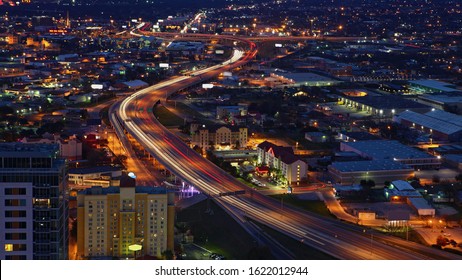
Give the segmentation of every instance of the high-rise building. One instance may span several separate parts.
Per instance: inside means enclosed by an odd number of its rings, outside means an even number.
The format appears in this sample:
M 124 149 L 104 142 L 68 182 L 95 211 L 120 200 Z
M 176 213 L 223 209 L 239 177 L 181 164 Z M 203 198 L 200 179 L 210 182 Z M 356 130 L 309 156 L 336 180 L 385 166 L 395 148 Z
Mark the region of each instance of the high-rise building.
M 106 257 L 127 258 L 134 258 L 142 256 L 149 256 L 161 258 L 163 252 L 174 249 L 173 231 L 174 223 L 174 193 L 168 192 L 165 188 L 147 187 L 111 187 L 107 188 L 93 187 L 78 193 L 77 199 L 78 203 L 77 216 L 77 251 L 80 258 L 102 258 Z
M 68 258 L 68 204 L 66 194 L 66 164 L 64 159 L 59 158 L 59 146 L 54 144 L 1 143 L 0 149 L 0 259 L 51 259 L 56 260 Z

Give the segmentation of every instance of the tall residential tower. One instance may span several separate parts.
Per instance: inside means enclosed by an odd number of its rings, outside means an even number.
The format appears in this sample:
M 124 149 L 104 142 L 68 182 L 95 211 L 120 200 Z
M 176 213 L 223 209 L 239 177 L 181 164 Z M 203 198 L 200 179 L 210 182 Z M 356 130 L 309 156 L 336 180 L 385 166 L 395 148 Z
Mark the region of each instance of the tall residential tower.
M 55 144 L 41 144 L 1 143 L 0 149 L 0 259 L 34 259 L 39 260 L 46 259 L 59 260 L 68 258 L 68 214 L 66 166 L 64 159 L 59 158 L 59 146 Z

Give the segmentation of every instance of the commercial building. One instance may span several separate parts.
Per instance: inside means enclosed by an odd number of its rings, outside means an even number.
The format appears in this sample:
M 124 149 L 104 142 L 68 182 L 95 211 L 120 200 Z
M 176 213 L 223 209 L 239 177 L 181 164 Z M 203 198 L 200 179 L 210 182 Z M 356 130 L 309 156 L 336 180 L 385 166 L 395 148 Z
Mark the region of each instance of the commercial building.
M 432 110 L 432 111 L 422 114 L 410 111 L 404 111 L 394 118 L 394 121 L 399 123 L 405 126 L 417 129 L 429 134 L 433 140 L 444 141 L 460 141 L 462 138 L 462 116 L 460 116 L 439 110 Z
M 433 107 L 436 109 L 443 110 L 451 110 L 451 112 L 455 112 L 460 113 L 462 112 L 462 94 L 457 95 L 453 94 L 449 95 L 433 95 L 426 94 L 419 96 L 419 102 Z
M 270 77 L 264 79 L 267 81 L 268 86 L 285 86 L 289 85 L 294 87 L 307 86 L 332 86 L 337 84 L 342 83 L 342 81 L 331 79 L 331 78 L 312 73 L 285 73 L 278 72 L 274 73 L 270 73 Z
M 68 210 L 66 178 L 67 177 L 65 160 L 59 158 L 59 147 L 55 144 L 41 144 L 1 143 L 0 148 L 0 247 L 0 259 L 5 260 L 19 259 L 26 260 L 43 260 L 47 259 L 60 260 L 68 258 Z
M 457 169 L 462 172 L 462 155 L 454 154 L 450 154 L 443 156 L 443 160 L 447 165 Z
M 60 150 L 60 156 L 70 160 L 77 160 L 82 158 L 82 143 L 75 135 L 71 136 L 67 139 L 62 139 L 58 134 L 54 135 L 49 134 L 42 137 L 38 139 L 34 138 L 29 138 L 25 137 L 20 141 L 23 143 L 45 143 L 49 144 L 58 143 Z
M 359 111 L 364 111 L 372 115 L 375 115 L 383 117 L 391 117 L 404 111 L 408 110 L 416 112 L 425 113 L 431 110 L 431 107 L 421 103 L 398 96 L 374 96 L 368 95 L 363 97 L 341 96 L 339 99 L 340 104 L 341 104 Z
M 398 180 L 405 180 L 414 175 L 414 169 L 403 164 L 402 163 L 388 160 L 365 160 L 363 161 L 335 162 L 328 166 L 329 173 L 333 181 L 341 185 L 350 185 L 359 184 L 361 180 L 373 180 L 377 185 L 382 184 L 387 181 Z
M 456 85 L 436 80 L 416 80 L 412 81 L 409 81 L 409 87 L 411 92 L 423 94 L 424 93 L 450 93 L 460 91 L 460 90 L 456 88 Z
M 365 159 L 379 161 L 392 161 L 401 163 L 411 168 L 418 169 L 436 169 L 440 167 L 441 163 L 440 159 L 427 153 L 402 144 L 397 141 L 381 140 L 374 140 L 370 141 L 342 142 L 340 145 L 340 150 L 354 152 L 358 154 Z
M 78 207 L 77 212 L 77 251 L 79 256 L 83 258 L 101 258 L 105 257 L 130 258 L 149 256 L 161 258 L 163 252 L 174 249 L 174 193 L 168 192 L 165 188 L 155 187 L 111 187 L 107 188 L 93 187 L 78 193 L 77 200 Z
M 435 216 L 435 209 L 429 205 L 429 203 L 424 199 L 420 193 L 416 190 L 406 181 L 401 180 L 397 180 L 390 183 L 389 187 L 384 189 L 385 195 L 390 201 L 401 201 L 405 202 L 411 206 L 416 211 L 419 216 Z
M 207 150 L 213 147 L 216 150 L 236 148 L 241 149 L 247 147 L 248 141 L 248 130 L 246 127 L 228 126 L 207 126 L 203 125 L 198 127 L 196 131 L 191 131 L 192 135 L 191 144 L 195 146 L 196 145 L 204 150 Z
M 246 116 L 248 112 L 247 111 L 247 106 L 243 106 L 239 105 L 237 106 L 217 106 L 216 113 L 216 118 L 217 120 L 226 119 L 226 117 L 229 121 L 233 116 L 237 115 L 242 116 Z
M 380 138 L 374 135 L 367 132 L 359 131 L 354 131 L 350 132 L 346 131 L 343 131 L 338 133 L 338 137 L 341 141 L 350 142 L 362 141 L 371 140 L 380 140 Z
M 69 169 L 69 178 L 68 180 L 71 188 L 76 189 L 83 188 L 87 188 L 93 186 L 100 186 L 104 187 L 115 186 L 120 186 L 120 179 L 122 175 L 122 171 L 120 167 L 114 166 L 97 166 L 95 167 L 75 168 Z
M 276 145 L 267 141 L 264 141 L 257 146 L 258 160 L 258 164 L 263 164 L 276 169 L 280 170 L 282 174 L 290 184 L 298 184 L 302 181 L 307 178 L 307 164 L 297 156 L 294 153 L 292 147 L 285 147 Z

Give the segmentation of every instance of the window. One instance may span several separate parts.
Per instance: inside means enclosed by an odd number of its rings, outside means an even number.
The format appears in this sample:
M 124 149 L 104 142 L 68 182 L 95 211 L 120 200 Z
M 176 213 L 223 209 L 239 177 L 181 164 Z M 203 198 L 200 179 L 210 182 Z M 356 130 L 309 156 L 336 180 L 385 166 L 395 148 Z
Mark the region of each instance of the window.
M 4 193 L 6 195 L 26 195 L 26 189 L 24 188 L 5 188 Z
M 14 217 L 26 217 L 26 211 L 15 210 L 13 211 L 5 211 L 5 217 L 9 218 Z
M 5 228 L 8 229 L 13 229 L 26 228 L 26 222 L 5 222 Z
M 25 240 L 26 238 L 26 233 L 5 233 L 5 239 L 8 240 Z
M 4 245 L 5 252 L 12 252 L 13 250 L 13 244 L 5 244 L 5 247 Z
M 5 202 L 5 206 L 25 206 L 26 204 L 26 200 L 24 199 L 6 199 Z

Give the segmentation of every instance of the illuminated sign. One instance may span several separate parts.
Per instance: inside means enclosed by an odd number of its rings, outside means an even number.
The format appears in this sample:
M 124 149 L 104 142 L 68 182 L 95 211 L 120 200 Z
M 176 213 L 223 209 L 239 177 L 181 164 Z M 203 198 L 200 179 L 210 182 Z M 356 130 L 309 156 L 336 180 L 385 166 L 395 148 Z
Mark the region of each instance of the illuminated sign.
M 202 84 L 202 88 L 205 89 L 211 89 L 215 86 L 212 84 Z
M 91 88 L 97 90 L 102 90 L 103 88 L 103 84 L 93 84 L 92 83 Z
M 169 64 L 167 63 L 159 63 L 159 67 L 162 68 L 169 68 Z

